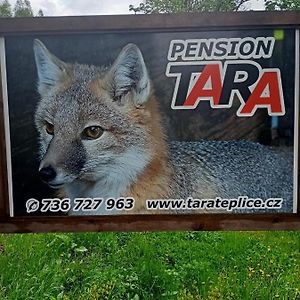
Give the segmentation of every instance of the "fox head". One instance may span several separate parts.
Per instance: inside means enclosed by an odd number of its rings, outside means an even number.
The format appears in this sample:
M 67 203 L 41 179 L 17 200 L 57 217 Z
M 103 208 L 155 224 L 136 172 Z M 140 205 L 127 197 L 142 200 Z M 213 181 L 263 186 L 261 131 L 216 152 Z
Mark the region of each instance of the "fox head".
M 54 188 L 60 188 L 74 182 L 83 181 L 90 184 L 100 181 L 109 186 L 117 185 L 125 187 L 135 180 L 151 159 L 152 154 L 155 143 L 152 138 L 159 123 L 157 109 L 153 103 L 149 77 L 141 52 L 135 44 L 129 44 L 123 48 L 110 68 L 65 63 L 49 52 L 40 40 L 34 40 L 34 52 L 38 78 L 38 91 L 41 97 L 35 115 L 35 122 L 40 138 L 40 154 L 41 160 L 39 170 L 42 180 Z

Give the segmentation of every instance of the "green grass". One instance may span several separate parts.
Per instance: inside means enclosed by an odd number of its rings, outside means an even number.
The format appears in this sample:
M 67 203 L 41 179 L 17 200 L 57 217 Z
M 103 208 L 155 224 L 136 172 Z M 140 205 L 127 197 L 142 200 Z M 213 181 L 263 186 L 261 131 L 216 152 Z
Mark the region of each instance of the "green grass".
M 198 232 L 171 233 L 99 233 L 77 234 L 46 234 L 0 235 L 0 299 L 73 299 L 176 299 L 181 300 L 218 299 L 300 299 L 300 232 L 250 232 L 246 233 L 236 232 Z

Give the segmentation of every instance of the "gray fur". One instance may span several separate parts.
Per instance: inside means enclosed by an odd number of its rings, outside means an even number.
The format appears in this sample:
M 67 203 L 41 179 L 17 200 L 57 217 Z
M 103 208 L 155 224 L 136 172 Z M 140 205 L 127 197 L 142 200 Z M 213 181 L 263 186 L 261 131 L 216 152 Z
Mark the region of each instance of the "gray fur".
M 196 198 L 219 197 L 227 199 L 236 198 L 239 196 L 246 196 L 250 198 L 259 198 L 264 199 L 275 197 L 279 197 L 284 199 L 283 206 L 281 211 L 291 212 L 293 203 L 293 157 L 289 154 L 284 154 L 256 143 L 245 141 L 202 141 L 196 142 L 174 142 L 170 143 L 170 162 L 174 167 L 175 171 L 173 193 L 170 197 L 181 198 L 186 198 L 193 195 Z M 199 186 L 212 186 L 216 188 L 215 193 L 202 195 L 198 190 Z

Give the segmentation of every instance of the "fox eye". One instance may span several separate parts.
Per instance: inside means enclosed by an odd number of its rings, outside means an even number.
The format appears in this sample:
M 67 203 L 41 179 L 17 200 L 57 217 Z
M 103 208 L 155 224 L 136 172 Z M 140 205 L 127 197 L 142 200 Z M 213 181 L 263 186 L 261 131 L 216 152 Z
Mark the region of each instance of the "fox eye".
M 46 121 L 45 122 L 45 129 L 47 133 L 47 134 L 52 135 L 54 135 L 54 125 Z
M 82 138 L 85 139 L 91 140 L 99 138 L 103 133 L 105 131 L 99 126 L 92 126 L 85 128 L 82 133 Z

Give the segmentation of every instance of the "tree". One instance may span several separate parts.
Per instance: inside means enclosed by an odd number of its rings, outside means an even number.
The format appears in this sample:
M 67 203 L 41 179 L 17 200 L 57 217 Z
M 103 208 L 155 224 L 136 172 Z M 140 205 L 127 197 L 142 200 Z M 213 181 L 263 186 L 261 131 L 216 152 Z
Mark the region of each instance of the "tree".
M 14 8 L 12 11 L 11 5 L 8 0 L 4 0 L 2 1 L 0 0 L 0 17 L 33 17 L 33 11 L 31 7 L 31 4 L 29 0 L 17 0 L 15 4 Z M 37 14 L 37 17 L 43 17 L 44 15 L 43 11 L 40 8 Z
M 299 10 L 300 8 L 300 0 L 265 0 L 265 4 L 266 10 Z
M 0 17 L 12 17 L 12 12 L 10 2 L 9 4 L 8 0 L 3 0 L 5 1 L 0 2 Z
M 244 3 L 248 2 L 249 0 L 196 0 L 146 0 L 145 3 L 141 3 L 137 8 L 132 5 L 129 6 L 129 10 L 136 12 L 134 13 L 141 12 L 146 14 L 157 13 L 168 13 L 187 12 L 210 11 L 237 11 L 242 9 Z
M 41 10 L 43 9 L 39 9 L 37 16 L 38 17 L 43 17 L 44 15 L 43 11 Z
M 33 13 L 31 6 L 31 4 L 29 0 L 17 0 L 14 9 L 14 17 L 32 17 L 34 16 Z

